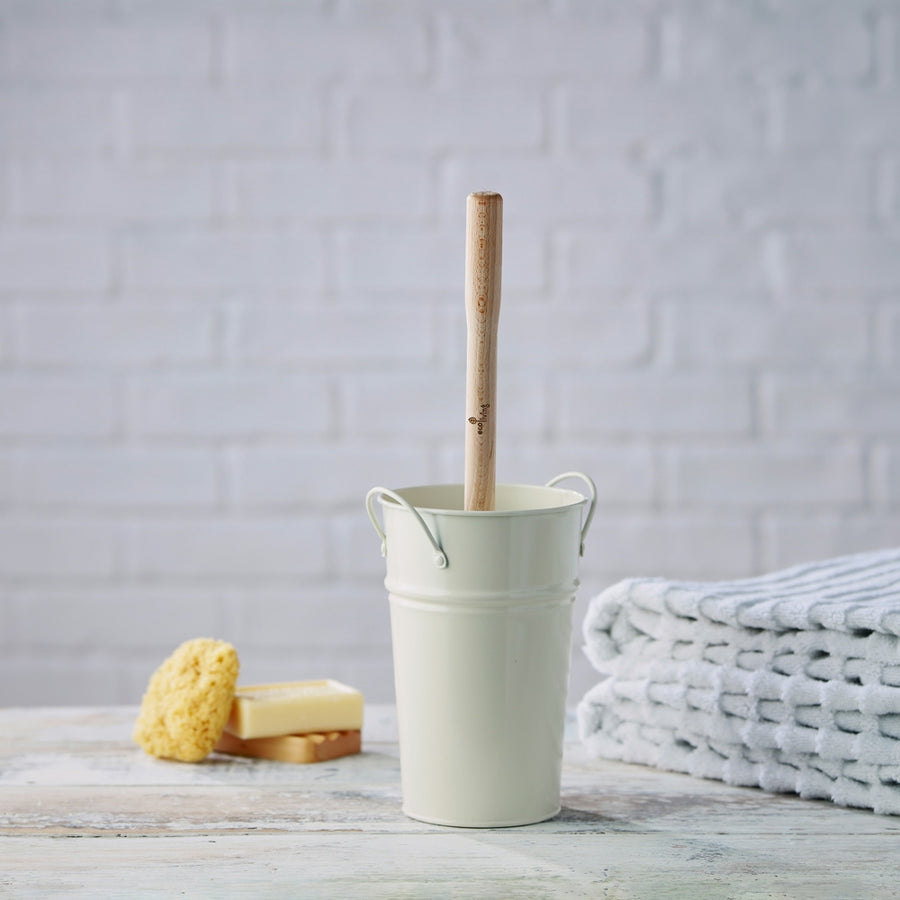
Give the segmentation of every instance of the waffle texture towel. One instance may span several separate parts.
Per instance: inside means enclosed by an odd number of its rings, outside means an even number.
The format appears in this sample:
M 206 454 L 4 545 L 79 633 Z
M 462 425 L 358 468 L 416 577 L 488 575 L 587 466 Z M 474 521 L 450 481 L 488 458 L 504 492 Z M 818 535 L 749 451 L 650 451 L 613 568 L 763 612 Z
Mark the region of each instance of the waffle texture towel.
M 714 583 L 679 582 L 659 578 L 627 579 L 593 598 L 584 622 L 585 653 L 604 678 L 582 698 L 577 711 L 581 738 L 592 755 L 644 764 L 741 785 L 900 815 L 900 548 L 835 558 L 749 579 Z

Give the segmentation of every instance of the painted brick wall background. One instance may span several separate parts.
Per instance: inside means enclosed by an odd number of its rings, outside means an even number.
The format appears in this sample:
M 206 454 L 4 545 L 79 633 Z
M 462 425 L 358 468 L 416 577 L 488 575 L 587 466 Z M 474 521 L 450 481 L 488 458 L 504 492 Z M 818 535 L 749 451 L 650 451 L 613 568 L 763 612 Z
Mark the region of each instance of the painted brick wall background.
M 600 506 L 587 545 L 576 623 L 589 597 L 618 577 L 643 573 L 718 579 L 900 541 L 900 3 L 890 0 L 502 0 L 488 3 L 427 0 L 0 0 L 0 703 L 136 703 L 152 669 L 180 640 L 205 634 L 230 639 L 241 652 L 244 681 L 334 676 L 358 685 L 375 702 L 393 698 L 389 624 L 378 543 L 362 507 L 369 486 L 462 480 L 464 375 L 463 254 L 465 195 L 472 190 L 497 189 L 505 196 L 504 288 L 501 321 L 498 477 L 539 484 L 561 471 L 583 468 L 597 479 Z M 575 647 L 572 695 L 593 680 Z

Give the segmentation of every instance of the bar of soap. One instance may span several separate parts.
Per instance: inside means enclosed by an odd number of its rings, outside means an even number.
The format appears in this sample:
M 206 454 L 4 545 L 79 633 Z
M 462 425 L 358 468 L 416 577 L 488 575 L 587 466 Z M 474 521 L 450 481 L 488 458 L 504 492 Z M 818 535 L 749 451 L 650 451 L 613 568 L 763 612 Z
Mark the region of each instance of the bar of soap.
M 275 683 L 237 688 L 225 730 L 242 739 L 302 734 L 360 730 L 362 726 L 364 701 L 363 696 L 358 690 L 331 679 L 311 681 Z
M 255 738 L 244 740 L 225 731 L 215 745 L 215 750 L 227 754 L 268 759 L 301 764 L 320 762 L 358 753 L 361 749 L 361 732 L 357 730 L 322 733 L 285 735 L 274 737 Z

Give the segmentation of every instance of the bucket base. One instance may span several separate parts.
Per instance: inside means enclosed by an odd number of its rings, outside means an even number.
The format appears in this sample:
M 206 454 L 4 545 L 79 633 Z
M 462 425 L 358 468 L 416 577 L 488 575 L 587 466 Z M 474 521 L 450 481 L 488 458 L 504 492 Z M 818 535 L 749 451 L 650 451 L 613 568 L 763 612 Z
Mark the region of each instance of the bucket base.
M 461 828 L 502 828 L 526 826 L 546 821 L 553 818 L 561 812 L 561 805 L 548 813 L 534 817 L 503 819 L 481 822 L 463 821 L 417 813 L 403 805 L 402 812 L 411 819 L 429 824 Z

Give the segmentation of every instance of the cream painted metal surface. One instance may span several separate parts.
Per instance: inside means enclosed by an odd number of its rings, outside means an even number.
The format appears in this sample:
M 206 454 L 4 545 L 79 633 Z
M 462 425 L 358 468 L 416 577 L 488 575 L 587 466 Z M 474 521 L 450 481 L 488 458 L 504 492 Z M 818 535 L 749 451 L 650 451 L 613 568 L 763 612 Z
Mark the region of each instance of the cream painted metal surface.
M 263 900 L 334 898 L 512 900 L 552 897 L 556 900 L 764 900 L 894 900 L 900 880 L 900 819 L 631 765 L 587 758 L 570 727 L 564 751 L 561 813 L 549 821 L 521 828 L 493 830 L 453 829 L 413 821 L 401 813 L 397 733 L 393 707 L 366 707 L 362 754 L 307 766 L 215 754 L 199 765 L 152 760 L 129 740 L 137 707 L 0 709 L 0 896 L 26 900 L 54 898 L 251 898 Z
M 560 772 L 571 641 L 572 609 L 578 582 L 579 557 L 596 498 L 592 481 L 581 473 L 565 473 L 548 486 L 496 485 L 494 510 L 464 511 L 462 485 L 431 485 L 391 491 L 376 487 L 367 497 L 367 508 L 384 542 L 387 589 L 389 593 L 399 727 L 404 813 L 418 820 L 453 826 L 488 827 L 529 824 L 550 818 L 559 811 Z M 587 483 L 589 496 L 551 486 L 560 479 L 575 476 Z M 381 496 L 385 528 L 380 528 L 371 503 Z

